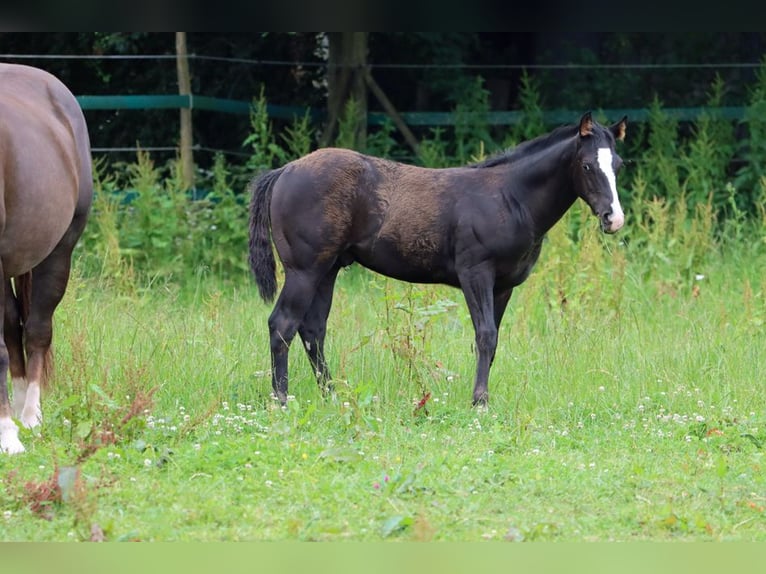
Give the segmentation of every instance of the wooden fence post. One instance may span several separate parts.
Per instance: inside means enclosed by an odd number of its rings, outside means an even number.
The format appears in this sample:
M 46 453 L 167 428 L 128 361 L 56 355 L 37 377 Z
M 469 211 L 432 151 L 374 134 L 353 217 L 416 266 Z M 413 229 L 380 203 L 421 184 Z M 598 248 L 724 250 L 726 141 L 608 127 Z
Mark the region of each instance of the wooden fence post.
M 186 189 L 192 189 L 194 185 L 194 164 L 192 148 L 192 111 L 190 107 L 181 107 L 180 112 L 180 156 L 182 167 L 183 183 Z M 179 94 L 186 95 L 191 99 L 191 88 L 185 32 L 176 32 L 177 73 L 178 77 Z

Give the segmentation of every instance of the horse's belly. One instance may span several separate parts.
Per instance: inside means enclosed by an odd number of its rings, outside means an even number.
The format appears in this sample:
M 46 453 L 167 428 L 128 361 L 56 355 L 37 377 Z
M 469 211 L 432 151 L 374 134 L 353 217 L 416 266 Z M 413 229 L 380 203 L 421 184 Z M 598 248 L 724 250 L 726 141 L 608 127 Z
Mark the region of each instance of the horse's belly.
M 65 210 L 49 217 L 29 218 L 18 219 L 13 217 L 7 217 L 5 227 L 0 238 L 0 258 L 3 268 L 3 274 L 7 277 L 20 275 L 32 269 L 48 256 L 58 244 L 66 232 L 72 220 L 74 212 L 74 206 L 69 210 Z
M 436 245 L 410 245 L 405 247 L 395 245 L 388 241 L 380 239 L 369 246 L 358 246 L 350 251 L 356 261 L 375 272 L 400 280 L 416 283 L 442 283 L 450 285 L 457 285 L 457 278 L 450 260 Z

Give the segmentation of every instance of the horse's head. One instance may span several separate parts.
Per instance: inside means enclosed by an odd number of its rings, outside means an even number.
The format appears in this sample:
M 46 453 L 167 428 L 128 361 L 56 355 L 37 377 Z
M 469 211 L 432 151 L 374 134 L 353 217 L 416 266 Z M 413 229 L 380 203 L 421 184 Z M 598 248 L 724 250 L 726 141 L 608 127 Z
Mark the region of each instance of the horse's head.
M 602 230 L 607 233 L 614 233 L 623 226 L 624 216 L 617 193 L 616 176 L 622 164 L 622 160 L 615 150 L 616 140 L 623 140 L 626 132 L 627 116 L 608 128 L 600 125 L 592 119 L 590 111 L 580 119 L 576 155 L 573 166 L 573 176 L 576 192 L 590 207 L 594 214 L 599 218 Z

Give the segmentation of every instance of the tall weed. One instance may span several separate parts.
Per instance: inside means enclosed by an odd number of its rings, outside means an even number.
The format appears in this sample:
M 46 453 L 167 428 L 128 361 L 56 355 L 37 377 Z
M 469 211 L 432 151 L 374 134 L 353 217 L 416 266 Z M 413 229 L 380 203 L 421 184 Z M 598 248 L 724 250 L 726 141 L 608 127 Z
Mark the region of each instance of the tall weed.
M 484 148 L 493 149 L 495 145 L 490 135 L 488 125 L 489 99 L 489 92 L 484 88 L 482 77 L 476 77 L 474 88 L 464 91 L 454 110 L 454 117 L 455 121 L 454 130 L 455 162 L 460 165 L 470 162 L 472 158 L 483 153 Z

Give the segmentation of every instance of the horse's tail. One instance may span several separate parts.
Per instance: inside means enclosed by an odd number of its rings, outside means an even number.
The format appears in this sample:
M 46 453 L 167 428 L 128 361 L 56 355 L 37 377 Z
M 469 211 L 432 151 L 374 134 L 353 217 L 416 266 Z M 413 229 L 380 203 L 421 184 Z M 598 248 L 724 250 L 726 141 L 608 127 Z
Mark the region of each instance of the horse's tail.
M 32 289 L 32 270 L 20 275 L 14 277 L 14 293 L 18 311 L 19 323 L 19 328 L 22 328 L 27 323 L 30 312 Z M 50 345 L 43 356 L 43 365 L 40 382 L 41 386 L 45 386 L 50 378 L 53 368 L 53 354 Z
M 249 260 L 261 297 L 266 301 L 272 301 L 275 297 L 277 285 L 275 260 L 271 243 L 271 230 L 270 207 L 273 185 L 282 173 L 283 167 L 265 172 L 253 180 L 248 187 L 250 195 L 249 250 Z

